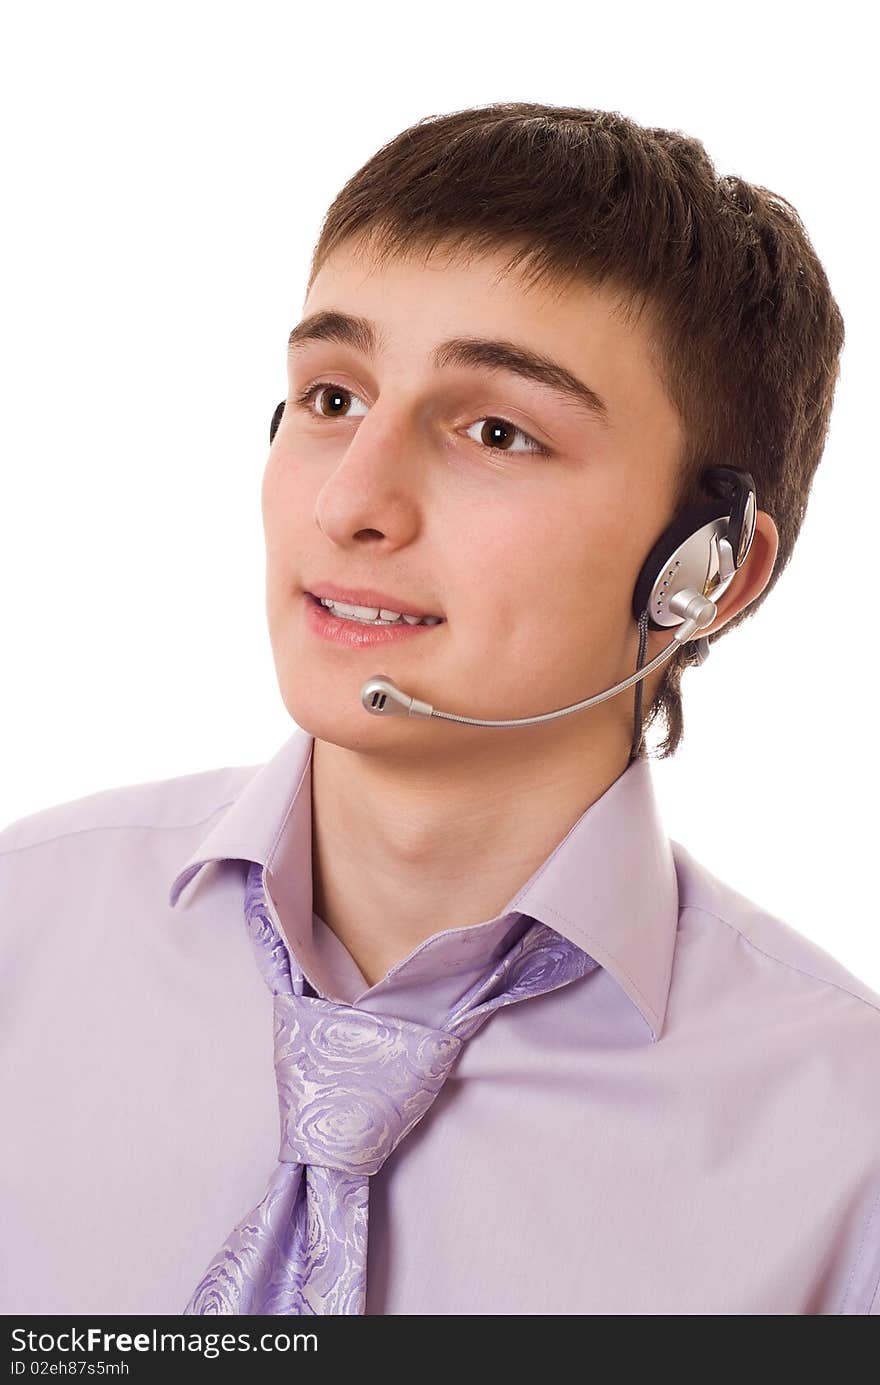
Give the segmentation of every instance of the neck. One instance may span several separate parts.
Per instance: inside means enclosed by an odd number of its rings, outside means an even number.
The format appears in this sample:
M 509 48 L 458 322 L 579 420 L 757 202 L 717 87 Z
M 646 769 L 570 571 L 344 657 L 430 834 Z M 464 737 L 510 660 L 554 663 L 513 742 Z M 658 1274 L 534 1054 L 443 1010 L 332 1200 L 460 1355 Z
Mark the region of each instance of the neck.
M 630 744 L 619 722 L 611 734 L 586 736 L 575 742 L 568 728 L 541 732 L 534 728 L 489 732 L 496 742 L 476 748 L 468 732 L 453 728 L 427 753 L 352 750 L 315 738 L 312 761 L 312 847 L 313 907 L 350 953 L 370 986 L 425 939 L 444 930 L 494 919 L 586 810 L 628 768 Z

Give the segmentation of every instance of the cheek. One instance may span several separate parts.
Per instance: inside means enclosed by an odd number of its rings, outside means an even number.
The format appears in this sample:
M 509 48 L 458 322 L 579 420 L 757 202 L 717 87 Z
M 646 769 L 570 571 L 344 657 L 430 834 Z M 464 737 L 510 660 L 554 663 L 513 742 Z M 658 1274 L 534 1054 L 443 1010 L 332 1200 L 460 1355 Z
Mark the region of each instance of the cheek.
M 309 513 L 306 497 L 302 494 L 297 471 L 281 454 L 270 455 L 264 471 L 261 487 L 261 511 L 267 554 L 270 560 L 277 553 L 289 553 L 293 535 L 302 522 L 303 515 Z
M 283 492 L 290 489 L 296 475 L 296 469 L 288 455 L 281 449 L 276 447 L 270 453 L 263 473 L 262 496 L 264 511 L 282 496 Z
M 631 592 L 625 591 L 630 565 L 626 522 L 621 523 L 621 508 L 607 507 L 595 494 L 592 499 L 569 497 L 565 504 L 548 504 L 545 499 L 526 514 L 506 515 L 505 523 L 483 524 L 472 532 L 461 570 L 474 582 L 474 606 L 479 606 L 479 592 L 491 593 L 492 633 L 498 641 L 511 641 L 510 648 L 524 657 L 571 642 L 571 631 L 579 631 L 587 642 L 625 621 Z
M 458 540 L 455 553 L 447 553 L 457 565 L 468 608 L 475 618 L 464 625 L 481 644 L 488 639 L 516 653 L 521 640 L 523 650 L 557 640 L 558 620 L 564 606 L 573 610 L 572 591 L 586 581 L 587 566 L 582 545 L 573 531 L 572 519 L 542 501 L 540 506 L 502 508 L 491 501 L 472 510 L 467 519 L 457 526 Z M 572 572 L 576 575 L 573 585 L 567 581 Z

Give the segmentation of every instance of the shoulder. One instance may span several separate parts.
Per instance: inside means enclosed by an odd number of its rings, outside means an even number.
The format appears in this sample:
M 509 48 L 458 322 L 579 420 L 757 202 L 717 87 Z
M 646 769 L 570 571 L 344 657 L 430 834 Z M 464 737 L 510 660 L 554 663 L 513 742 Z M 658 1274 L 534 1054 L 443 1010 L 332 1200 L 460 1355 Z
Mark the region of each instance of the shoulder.
M 180 947 L 199 945 L 191 930 L 181 929 L 168 902 L 168 891 L 175 874 L 222 813 L 228 809 L 260 766 L 223 767 L 176 777 L 115 786 L 45 807 L 7 824 L 0 833 L 0 975 L 8 993 L 35 994 L 51 971 L 65 1000 L 64 977 L 77 976 L 76 993 L 96 1003 L 108 983 L 125 964 L 142 968 L 157 965 L 154 954 L 168 948 L 177 957 Z
M 780 917 L 714 874 L 679 843 L 671 842 L 679 887 L 680 927 L 686 925 L 724 941 L 737 943 L 756 959 L 760 957 L 767 963 L 761 973 L 766 981 L 775 976 L 779 987 L 836 992 L 849 997 L 855 1009 L 880 1039 L 880 993 L 844 965 L 837 957 Z
M 712 1055 L 713 1078 L 722 1090 L 735 1092 L 742 1108 L 749 1101 L 771 1129 L 774 1149 L 784 1151 L 789 1179 L 818 1177 L 822 1185 L 803 1199 L 808 1209 L 835 1206 L 845 1281 L 838 1286 L 840 1313 L 880 1313 L 880 1065 L 880 993 L 796 927 L 718 877 L 677 842 L 671 842 L 679 886 L 679 922 L 673 974 L 680 971 L 686 1031 L 692 1038 L 691 1021 L 702 1049 Z M 842 1230 L 852 1225 L 852 1244 Z
M 67 838 L 84 834 L 133 831 L 165 831 L 199 826 L 236 799 L 261 765 L 216 768 L 176 777 L 105 788 L 87 795 L 48 806 L 10 822 L 0 830 L 0 858 L 13 858 Z
M 880 1078 L 880 993 L 828 951 L 795 927 L 714 874 L 675 841 L 672 846 L 679 887 L 679 917 L 673 970 L 671 999 L 678 990 L 679 1014 L 702 1035 L 711 1030 L 733 1068 L 759 1062 L 766 1079 L 801 1084 L 805 1105 L 833 1120 L 835 1112 L 848 1125 L 851 1137 L 866 1151 L 876 1177 L 880 1183 L 880 1105 L 875 1098 Z

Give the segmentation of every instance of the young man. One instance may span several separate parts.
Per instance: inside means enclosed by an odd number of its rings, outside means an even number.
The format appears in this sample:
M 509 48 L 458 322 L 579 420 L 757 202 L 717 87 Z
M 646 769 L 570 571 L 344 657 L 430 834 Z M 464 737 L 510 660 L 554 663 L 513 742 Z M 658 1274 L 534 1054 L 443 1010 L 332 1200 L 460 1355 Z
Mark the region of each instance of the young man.
M 757 607 L 792 552 L 829 417 L 844 328 L 824 273 L 792 208 L 767 190 L 716 175 L 699 142 L 607 113 L 512 102 L 419 123 L 379 152 L 341 191 L 322 226 L 300 322 L 290 336 L 288 397 L 276 414 L 263 486 L 268 620 L 280 691 L 296 731 L 270 762 L 111 790 L 12 823 L 2 838 L 5 1106 L 17 1116 L 4 1153 L 4 1312 L 308 1314 L 877 1314 L 880 998 L 828 954 L 713 875 L 662 831 L 643 731 L 662 716 L 671 754 L 681 738 L 680 672 L 698 650 Z M 479 721 L 521 722 L 587 700 L 624 681 L 669 646 L 682 613 L 650 627 L 633 611 L 645 560 L 655 557 L 654 615 L 683 578 L 676 542 L 659 552 L 658 539 L 708 500 L 711 467 L 748 475 L 758 507 L 733 567 L 734 498 L 717 505 L 724 522 L 697 528 L 698 596 L 715 600 L 715 617 L 642 681 L 568 715 L 501 728 L 420 715 L 370 716 L 361 691 L 381 674 L 423 705 Z

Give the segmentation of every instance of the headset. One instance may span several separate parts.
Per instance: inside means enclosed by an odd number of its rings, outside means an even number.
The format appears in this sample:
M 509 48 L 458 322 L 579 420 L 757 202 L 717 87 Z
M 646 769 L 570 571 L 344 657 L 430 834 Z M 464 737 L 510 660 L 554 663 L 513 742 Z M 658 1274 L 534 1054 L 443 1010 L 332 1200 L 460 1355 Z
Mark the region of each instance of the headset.
M 372 676 L 360 689 L 361 706 L 371 715 L 434 718 L 475 726 L 504 728 L 544 723 L 596 705 L 636 684 L 633 744 L 629 761 L 636 758 L 641 740 L 641 706 L 642 680 L 717 617 L 717 598 L 722 595 L 749 555 L 755 533 L 757 513 L 756 486 L 750 472 L 721 465 L 708 467 L 700 477 L 710 497 L 681 511 L 658 538 L 641 569 L 633 592 L 632 609 L 640 634 L 636 672 L 625 680 L 581 702 L 539 715 L 509 720 L 485 720 L 437 710 L 430 704 L 407 694 L 385 675 Z M 671 642 L 643 668 L 648 629 L 675 629 Z M 696 639 L 695 661 L 700 665 L 709 657 L 709 639 L 704 636 Z M 270 445 L 279 425 L 286 401 L 280 402 L 270 423 Z

